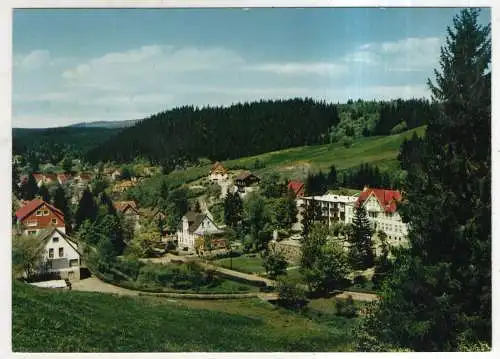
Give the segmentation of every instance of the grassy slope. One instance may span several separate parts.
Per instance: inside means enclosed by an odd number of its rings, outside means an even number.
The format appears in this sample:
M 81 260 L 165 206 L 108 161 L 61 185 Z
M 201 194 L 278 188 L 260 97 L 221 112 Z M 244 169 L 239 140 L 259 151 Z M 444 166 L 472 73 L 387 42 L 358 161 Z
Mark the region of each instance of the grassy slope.
M 274 307 L 267 303 L 256 300 L 192 301 L 173 301 L 162 298 L 120 297 L 106 294 L 44 290 L 17 282 L 13 286 L 13 325 L 12 329 L 13 351 L 48 352 L 133 352 L 206 351 L 351 351 L 350 329 L 356 324 L 356 320 L 332 322 L 328 326 Z
M 339 169 L 344 169 L 357 166 L 362 163 L 368 163 L 377 164 L 382 168 L 398 166 L 396 159 L 401 145 L 405 138 L 410 138 L 415 130 L 420 137 L 425 133 L 425 127 L 423 126 L 396 135 L 371 137 L 358 139 L 347 149 L 340 143 L 322 145 L 298 147 L 234 160 L 226 161 L 223 163 L 231 168 L 245 166 L 251 166 L 258 159 L 266 164 L 266 169 L 276 170 L 283 173 L 292 173 L 300 171 L 305 168 L 328 170 L 329 166 L 334 165 Z

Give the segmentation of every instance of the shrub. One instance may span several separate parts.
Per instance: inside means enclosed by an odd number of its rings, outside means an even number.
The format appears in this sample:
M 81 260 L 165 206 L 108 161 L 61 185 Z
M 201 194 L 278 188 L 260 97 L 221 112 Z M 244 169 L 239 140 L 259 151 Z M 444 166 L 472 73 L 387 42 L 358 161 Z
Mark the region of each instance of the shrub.
M 277 284 L 278 296 L 277 304 L 285 308 L 296 310 L 302 310 L 307 304 L 307 300 L 306 296 L 305 291 L 296 284 L 296 283 L 289 280 L 280 279 Z
M 362 275 L 358 275 L 353 279 L 353 283 L 356 285 L 363 286 L 367 281 L 366 277 L 365 277 Z
M 405 121 L 402 121 L 391 129 L 390 134 L 397 134 L 407 130 L 407 125 Z
M 352 296 L 348 296 L 347 300 L 337 299 L 335 303 L 336 310 L 336 314 L 339 316 L 350 318 L 356 317 L 358 312 L 353 300 Z
M 349 148 L 352 144 L 352 138 L 348 136 L 344 136 L 341 141 L 342 141 L 342 145 L 346 148 Z

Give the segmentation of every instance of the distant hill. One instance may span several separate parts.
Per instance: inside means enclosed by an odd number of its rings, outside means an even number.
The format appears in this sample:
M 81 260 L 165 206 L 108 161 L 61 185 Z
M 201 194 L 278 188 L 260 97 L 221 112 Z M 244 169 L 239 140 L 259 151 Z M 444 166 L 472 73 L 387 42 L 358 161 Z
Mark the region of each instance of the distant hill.
M 79 123 L 68 126 L 66 127 L 79 128 L 125 128 L 134 126 L 136 123 L 140 121 L 141 120 L 126 120 L 122 121 L 105 121 L 85 122 Z

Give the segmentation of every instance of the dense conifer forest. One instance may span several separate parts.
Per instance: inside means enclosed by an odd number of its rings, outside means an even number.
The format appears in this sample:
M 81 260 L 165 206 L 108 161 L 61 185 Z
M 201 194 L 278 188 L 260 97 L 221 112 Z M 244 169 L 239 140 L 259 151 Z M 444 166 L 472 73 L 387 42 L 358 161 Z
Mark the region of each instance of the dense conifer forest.
M 298 146 L 320 144 L 342 140 L 348 142 L 357 137 L 375 135 L 386 135 L 399 132 L 426 124 L 435 113 L 435 107 L 425 100 L 398 100 L 387 102 L 363 101 L 350 101 L 346 104 L 338 105 L 315 101 L 311 99 L 293 99 L 237 104 L 226 108 L 220 107 L 197 108 L 187 106 L 156 114 L 142 121 L 135 126 L 124 130 L 88 152 L 86 158 L 91 163 L 102 161 L 128 162 L 139 156 L 145 157 L 154 163 L 159 163 L 169 169 L 180 163 L 191 162 L 203 157 L 207 157 L 213 160 L 225 160 Z

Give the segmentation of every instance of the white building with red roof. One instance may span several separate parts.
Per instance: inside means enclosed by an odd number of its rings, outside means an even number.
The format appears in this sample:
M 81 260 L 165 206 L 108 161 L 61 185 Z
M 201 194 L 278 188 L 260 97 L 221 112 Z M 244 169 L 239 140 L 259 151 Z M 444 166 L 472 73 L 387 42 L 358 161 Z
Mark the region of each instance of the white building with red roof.
M 41 230 L 52 227 L 52 228 L 56 228 L 65 233 L 65 227 L 64 214 L 58 209 L 41 199 L 35 199 L 26 203 L 20 208 L 15 213 L 18 225 L 23 234 L 28 235 L 37 235 Z
M 403 222 L 401 216 L 397 211 L 397 207 L 402 198 L 401 194 L 398 190 L 377 189 L 365 187 L 363 191 L 360 194 L 356 202 L 356 206 L 360 205 L 364 207 L 370 220 L 373 224 L 375 229 L 384 231 L 387 234 L 389 242 L 397 243 L 405 239 L 408 233 L 407 225 Z

